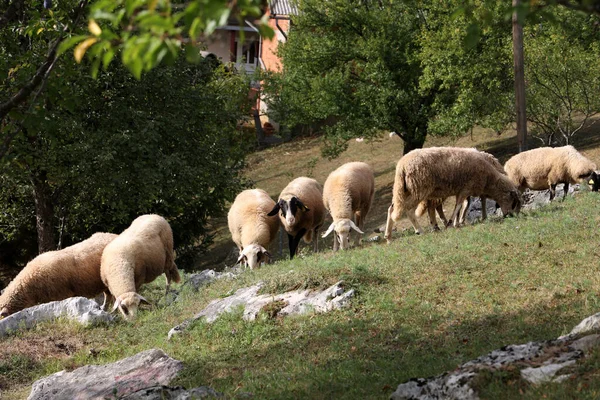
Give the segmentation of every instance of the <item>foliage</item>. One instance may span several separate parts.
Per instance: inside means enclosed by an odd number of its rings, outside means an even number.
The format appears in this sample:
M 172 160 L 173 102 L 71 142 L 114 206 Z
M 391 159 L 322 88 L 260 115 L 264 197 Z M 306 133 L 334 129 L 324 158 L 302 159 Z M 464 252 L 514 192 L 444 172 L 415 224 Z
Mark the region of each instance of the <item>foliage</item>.
M 0 247 L 15 250 L 6 262 L 14 264 L 23 260 L 16 250 L 28 243 L 36 229 L 36 218 L 47 224 L 62 246 L 84 239 L 96 230 L 119 232 L 140 214 L 154 212 L 163 215 L 171 222 L 180 257 L 208 243 L 207 220 L 222 211 L 226 201 L 232 198 L 242 185 L 238 173 L 243 164 L 244 153 L 237 126 L 239 119 L 248 112 L 247 100 L 249 84 L 245 76 L 236 74 L 210 60 L 203 60 L 193 65 L 181 60 L 172 66 L 160 66 L 153 69 L 144 80 L 138 81 L 120 64 L 111 65 L 94 80 L 87 73 L 88 64 L 78 66 L 72 58 L 63 57 L 56 62 L 54 69 L 57 78 L 47 80 L 42 93 L 30 104 L 21 104 L 4 119 L 3 128 L 5 132 L 21 129 L 23 134 L 16 137 L 0 171 Z M 27 16 L 31 25 L 23 29 L 2 28 L 0 75 L 10 77 L 2 86 L 3 93 L 11 93 L 26 81 L 52 41 L 52 33 L 31 28 L 37 18 L 43 19 L 39 11 L 32 10 Z
M 463 134 L 474 125 L 491 128 L 499 132 L 503 130 L 508 122 L 513 121 L 514 105 L 512 61 L 512 42 L 510 34 L 510 26 L 503 16 L 510 11 L 510 5 L 500 2 L 470 10 L 480 18 L 489 20 L 485 28 L 477 31 L 478 40 L 469 46 L 469 37 L 465 35 L 472 30 L 472 21 L 460 13 L 451 13 L 460 7 L 460 1 L 434 3 L 427 14 L 427 28 L 423 29 L 420 39 L 422 50 L 420 57 L 423 73 L 420 83 L 422 89 L 433 90 L 437 88 L 440 93 L 433 105 L 436 115 L 429 125 L 430 133 L 440 135 L 450 134 L 457 135 Z
M 266 37 L 273 37 L 274 32 L 268 25 L 268 16 L 264 15 L 267 7 L 267 0 L 243 0 L 239 1 L 215 0 L 174 1 L 166 0 L 97 0 L 91 4 L 88 27 L 89 34 L 72 36 L 61 45 L 59 52 L 63 52 L 77 44 L 74 50 L 74 57 L 79 62 L 86 53 L 91 61 L 92 74 L 96 75 L 101 65 L 106 69 L 116 54 L 120 53 L 122 62 L 136 78 L 140 79 L 142 72 L 150 70 L 162 62 L 171 64 L 178 56 L 179 52 L 183 49 L 188 61 L 199 62 L 198 45 L 219 26 L 226 25 L 231 17 L 235 17 L 242 26 L 244 19 L 253 20 L 259 33 Z
M 432 114 L 431 105 L 436 92 L 419 89 L 419 78 L 422 71 L 418 59 L 419 45 L 417 41 L 422 24 L 421 9 L 408 2 L 360 2 L 307 0 L 300 3 L 300 10 L 281 54 L 285 68 L 281 75 L 273 74 L 267 78 L 266 97 L 284 125 L 315 124 L 324 128 L 328 142 L 324 154 L 334 157 L 344 150 L 346 142 L 351 137 L 373 137 L 381 130 L 397 131 L 406 142 L 405 152 L 422 145 L 427 131 L 427 123 Z
M 600 31 L 596 28 L 600 20 L 598 16 L 589 16 L 571 12 L 563 11 L 556 13 L 555 17 L 561 20 L 560 24 L 541 21 L 528 27 L 525 36 L 527 95 L 527 118 L 532 124 L 531 133 L 538 138 L 547 146 L 571 144 L 573 136 L 583 128 L 590 118 L 600 111 L 600 100 L 597 95 L 600 90 L 600 68 L 595 57 L 600 50 Z

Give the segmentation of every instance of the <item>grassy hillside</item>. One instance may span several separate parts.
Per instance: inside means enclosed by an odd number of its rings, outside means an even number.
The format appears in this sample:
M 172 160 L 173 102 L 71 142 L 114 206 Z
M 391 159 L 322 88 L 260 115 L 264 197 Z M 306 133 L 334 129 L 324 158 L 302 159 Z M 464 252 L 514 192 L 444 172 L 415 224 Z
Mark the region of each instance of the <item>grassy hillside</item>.
M 254 271 L 246 271 L 238 279 L 217 281 L 196 293 L 184 288 L 180 301 L 165 307 L 162 278 L 142 289 L 142 294 L 157 306 L 152 310 L 143 311 L 134 323 L 120 321 L 113 325 L 89 328 L 63 321 L 42 324 L 34 329 L 3 339 L 0 348 L 0 388 L 4 399 L 26 398 L 33 380 L 59 370 L 111 362 L 156 346 L 185 363 L 185 369 L 175 383 L 189 387 L 209 385 L 233 398 L 250 393 L 259 399 L 334 398 L 387 398 L 398 384 L 411 378 L 433 376 L 506 344 L 554 338 L 571 330 L 580 320 L 600 310 L 600 230 L 600 194 L 586 193 L 513 218 L 491 220 L 485 223 L 416 236 L 409 231 L 395 233 L 393 244 L 373 243 L 345 252 L 331 253 L 329 241 L 324 251 L 313 255 L 305 248 L 297 259 L 280 261 Z M 308 139 L 258 153 L 251 157 L 247 175 L 274 197 L 292 177 L 307 174 L 323 181 L 329 172 L 348 160 L 365 160 L 376 169 L 377 199 L 368 225 L 369 231 L 383 223 L 390 198 L 395 164 L 402 151 L 401 141 L 387 138 L 373 144 L 353 142 L 341 159 L 330 161 L 318 159 L 319 139 Z M 167 330 L 198 312 L 213 299 L 230 295 L 237 289 L 263 280 L 266 284 L 263 293 L 277 293 L 300 288 L 325 288 L 341 279 L 357 292 L 350 308 L 326 314 L 271 319 L 265 314 L 254 322 L 244 322 L 239 311 L 209 324 L 199 322 L 182 335 L 167 342 Z M 596 398 L 599 392 L 600 354 L 595 354 L 576 370 L 576 378 L 557 386 L 530 387 L 509 374 L 481 380 L 478 385 L 485 398 Z M 476 142 L 464 137 L 457 144 L 487 149 L 505 161 L 515 140 L 476 132 Z M 213 252 L 228 251 L 233 245 L 220 220 L 215 222 L 218 239 Z M 587 144 L 579 147 L 598 163 L 597 136 L 589 136 Z M 450 144 L 446 138 L 429 144 Z

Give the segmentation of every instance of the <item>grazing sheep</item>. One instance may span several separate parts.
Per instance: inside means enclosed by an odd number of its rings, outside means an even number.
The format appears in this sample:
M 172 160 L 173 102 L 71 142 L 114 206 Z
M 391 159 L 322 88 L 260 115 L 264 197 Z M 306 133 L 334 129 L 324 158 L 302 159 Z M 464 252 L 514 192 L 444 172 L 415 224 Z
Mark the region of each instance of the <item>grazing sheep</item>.
M 336 252 L 340 246 L 342 250 L 349 248 L 350 229 L 354 229 L 360 234 L 364 233 L 362 229 L 373 200 L 375 189 L 374 174 L 372 169 L 368 164 L 361 162 L 351 162 L 343 165 L 331 173 L 325 182 L 323 192 L 323 204 L 334 220 L 322 237 L 326 237 L 335 230 L 333 248 Z M 357 237 L 356 244 L 360 244 L 360 237 Z
M 545 147 L 534 149 L 517 154 L 507 161 L 504 167 L 510 179 L 522 192 L 527 188 L 534 190 L 541 190 L 550 189 L 550 202 L 555 196 L 556 186 L 560 183 L 564 183 L 564 199 L 568 192 L 569 185 L 588 179 L 592 180 L 597 165 L 577 151 L 574 147 L 569 145 L 555 148 Z
M 431 225 L 434 230 L 439 230 L 435 216 L 435 210 L 446 226 L 450 225 L 444 214 L 442 205 L 445 199 L 429 199 L 420 203 L 415 212 L 417 217 L 421 217 L 427 209 Z M 506 175 L 506 173 L 501 163 L 492 155 L 486 152 L 478 150 L 474 148 L 456 148 L 457 151 L 474 151 L 480 153 L 499 173 Z M 471 198 L 469 197 L 463 201 L 460 207 L 460 215 L 456 218 L 453 221 L 455 227 L 464 223 L 471 202 Z M 481 196 L 482 210 L 482 220 L 487 219 L 486 196 Z
M 267 215 L 274 216 L 281 210 L 280 219 L 288 235 L 290 255 L 290 259 L 293 259 L 299 242 L 302 237 L 306 243 L 311 243 L 314 233 L 315 241 L 313 246 L 314 252 L 318 251 L 318 231 L 323 222 L 325 211 L 322 199 L 322 186 L 316 180 L 306 177 L 299 177 L 290 182 L 281 192 L 278 201 L 274 207 Z
M 149 304 L 147 300 L 137 293 L 142 284 L 151 282 L 162 273 L 166 274 L 167 283 L 166 287 L 167 292 L 171 281 L 180 282 L 180 276 L 174 260 L 172 231 L 168 222 L 162 216 L 150 214 L 141 216 L 135 219 L 130 226 L 105 248 L 102 255 L 100 272 L 102 280 L 115 298 L 115 302 L 112 312 L 118 308 L 126 319 L 134 318 L 140 303 L 143 302 Z
M 271 255 L 266 249 L 275 238 L 280 225 L 278 217 L 266 215 L 274 208 L 275 203 L 269 195 L 264 190 L 258 189 L 244 190 L 238 194 L 230 208 L 228 215 L 228 224 L 233 240 L 239 249 L 240 255 L 237 261 L 243 263 L 251 268 L 258 267 L 261 263 L 270 259 Z
M 105 307 L 107 298 L 107 287 L 103 284 L 100 274 L 100 265 L 102 253 L 105 247 L 118 236 L 110 233 L 95 233 L 89 238 L 81 242 L 57 251 L 50 251 L 39 255 L 29 262 L 8 286 L 0 298 L 0 317 L 4 317 L 26 308 L 42 303 L 60 300 L 76 296 L 80 296 L 92 298 L 103 292 L 105 294 L 103 308 Z
M 433 148 L 414 150 L 401 158 L 397 165 L 393 193 L 393 204 L 389 207 L 385 237 L 389 243 L 393 223 L 399 219 L 405 212 L 419 235 L 422 231 L 416 218 L 415 211 L 420 202 L 427 199 L 456 196 L 456 205 L 452 220 L 456 220 L 462 202 L 469 196 L 481 196 L 490 197 L 497 201 L 505 215 L 519 211 L 521 203 L 519 192 L 506 175 L 502 174 L 479 152 L 449 147 Z

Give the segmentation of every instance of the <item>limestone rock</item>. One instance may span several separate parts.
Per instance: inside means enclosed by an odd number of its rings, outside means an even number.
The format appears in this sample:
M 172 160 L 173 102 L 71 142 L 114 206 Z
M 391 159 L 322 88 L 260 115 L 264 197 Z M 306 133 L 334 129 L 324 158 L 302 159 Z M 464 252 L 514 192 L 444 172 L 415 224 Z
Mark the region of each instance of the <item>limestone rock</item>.
M 103 365 L 91 365 L 82 367 L 68 373 L 64 370 L 34 382 L 31 393 L 27 400 L 41 399 L 71 399 L 75 400 L 92 399 L 121 398 L 146 388 L 168 384 L 179 372 L 183 367 L 183 363 L 168 356 L 162 350 L 156 349 L 145 351 L 111 364 Z
M 0 320 L 0 337 L 4 336 L 11 332 L 21 328 L 21 327 L 30 328 L 39 322 L 55 319 L 62 316 L 79 322 L 86 325 L 95 324 L 101 322 L 109 322 L 114 320 L 114 316 L 102 310 L 98 304 L 94 301 L 83 297 L 74 297 L 68 299 L 42 304 L 22 310 L 7 317 Z
M 591 331 L 600 329 L 600 312 L 584 319 L 575 327 L 574 326 L 573 330 L 566 336 L 583 334 Z
M 263 282 L 250 287 L 239 289 L 232 295 L 222 299 L 213 300 L 208 306 L 192 318 L 171 329 L 168 334 L 169 338 L 183 331 L 193 322 L 204 317 L 209 324 L 214 321 L 225 312 L 229 312 L 240 306 L 244 306 L 243 319 L 250 321 L 254 320 L 260 311 L 272 303 L 281 308 L 273 310 L 274 315 L 281 316 L 311 312 L 326 312 L 346 306 L 354 293 L 353 289 L 346 291 L 343 287 L 342 281 L 322 291 L 299 290 L 277 295 L 256 295 L 263 286 Z
M 600 335 L 591 335 L 583 338 L 568 336 L 554 340 L 528 343 L 520 345 L 510 345 L 493 351 L 488 354 L 463 364 L 455 370 L 434 377 L 414 379 L 399 385 L 397 389 L 391 396 L 392 400 L 409 399 L 478 399 L 477 393 L 469 386 L 473 379 L 481 371 L 498 371 L 509 366 L 519 368 L 522 378 L 534 384 L 552 381 L 557 382 L 564 380 L 570 375 L 557 375 L 561 370 L 576 363 L 591 348 L 600 344 Z
M 224 398 L 223 394 L 217 392 L 212 388 L 204 386 L 188 390 L 182 387 L 153 386 L 149 388 L 143 389 L 130 394 L 122 398 L 122 400 L 188 400 L 211 399 L 217 399 Z
M 199 290 L 200 287 L 208 284 L 217 279 L 221 279 L 226 278 L 231 279 L 236 277 L 236 273 L 231 271 L 217 272 L 211 269 L 207 269 L 197 273 L 188 275 L 185 280 L 184 285 L 190 285 L 195 290 Z

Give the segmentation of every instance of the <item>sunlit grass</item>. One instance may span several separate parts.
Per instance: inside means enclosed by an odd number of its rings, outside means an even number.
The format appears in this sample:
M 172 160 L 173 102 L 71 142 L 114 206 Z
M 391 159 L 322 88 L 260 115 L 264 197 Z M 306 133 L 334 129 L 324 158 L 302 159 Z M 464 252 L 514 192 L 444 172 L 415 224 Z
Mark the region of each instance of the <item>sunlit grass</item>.
M 586 193 L 513 218 L 499 219 L 421 236 L 397 234 L 391 245 L 375 243 L 337 254 L 327 251 L 246 271 L 234 280 L 221 279 L 195 292 L 185 287 L 179 301 L 167 306 L 163 298 L 164 279 L 158 280 L 141 291 L 156 307 L 143 310 L 135 322 L 85 328 L 63 321 L 44 324 L 30 331 L 2 340 L 1 385 L 15 389 L 2 395 L 7 398 L 21 398 L 34 379 L 65 368 L 112 362 L 151 348 L 160 348 L 186 365 L 175 383 L 189 387 L 208 385 L 232 397 L 250 392 L 257 398 L 387 398 L 397 385 L 413 377 L 425 377 L 441 373 L 506 344 L 551 339 L 570 331 L 580 320 L 600 310 L 600 266 L 599 195 Z M 169 329 L 198 312 L 212 300 L 232 294 L 236 289 L 264 281 L 263 294 L 298 289 L 323 289 L 340 280 L 357 292 L 349 308 L 327 314 L 272 319 L 265 312 L 254 323 L 241 320 L 241 309 L 210 324 L 201 321 L 170 341 L 166 340 Z M 491 398 L 526 395 L 535 398 L 560 393 L 552 387 L 532 388 L 519 382 L 509 385 L 511 375 L 487 379 L 481 390 Z M 64 354 L 59 349 L 38 360 L 26 348 L 26 344 L 58 337 L 72 337 L 73 354 Z M 569 386 L 584 398 L 593 398 L 600 388 L 589 379 L 599 372 L 597 355 Z

